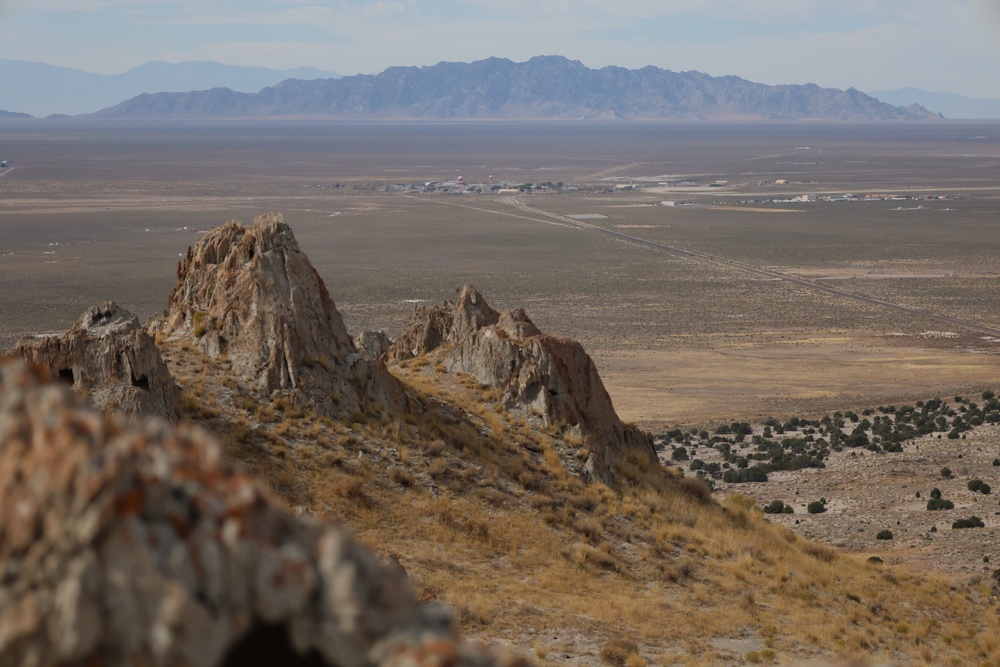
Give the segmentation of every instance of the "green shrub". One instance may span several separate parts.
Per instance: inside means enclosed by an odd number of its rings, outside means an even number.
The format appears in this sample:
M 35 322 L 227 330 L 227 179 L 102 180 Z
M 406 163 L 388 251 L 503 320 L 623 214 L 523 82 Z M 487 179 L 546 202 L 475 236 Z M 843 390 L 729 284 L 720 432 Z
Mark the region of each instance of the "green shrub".
M 983 527 L 986 526 L 979 517 L 971 516 L 971 517 L 953 522 L 952 527 L 954 529 L 959 529 Z
M 881 530 L 876 536 L 876 540 L 893 540 L 893 533 L 889 530 Z
M 942 467 L 940 471 L 940 475 L 942 478 L 949 479 L 952 477 L 952 471 L 947 467 Z M 948 437 L 951 437 L 950 433 Z
M 811 514 L 817 514 L 822 513 L 827 511 L 825 501 L 813 501 L 808 504 L 807 508 L 807 512 Z
M 932 497 L 927 504 L 927 510 L 932 511 L 949 510 L 954 509 L 954 505 L 952 501 L 946 500 L 939 497 L 935 498 Z
M 968 482 L 967 488 L 971 491 L 975 492 L 979 492 L 985 495 L 990 494 L 991 488 L 980 479 L 974 479 Z
M 766 505 L 763 509 L 764 513 L 769 514 L 779 514 L 784 511 L 785 503 L 780 500 L 776 500 Z
M 938 488 L 934 488 L 931 492 L 930 496 L 932 500 L 933 499 L 940 499 L 942 496 L 941 492 Z

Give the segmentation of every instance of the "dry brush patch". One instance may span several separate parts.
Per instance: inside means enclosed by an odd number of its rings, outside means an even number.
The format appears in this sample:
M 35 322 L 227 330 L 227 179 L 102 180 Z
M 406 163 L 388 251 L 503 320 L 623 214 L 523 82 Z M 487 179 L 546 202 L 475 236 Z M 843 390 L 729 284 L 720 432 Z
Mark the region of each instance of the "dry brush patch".
M 544 664 L 732 664 L 744 662 L 751 651 L 762 661 L 792 661 L 815 657 L 851 660 L 903 659 L 914 664 L 977 663 L 1000 659 L 992 634 L 999 628 L 987 584 L 960 584 L 874 565 L 805 540 L 764 518 L 750 498 L 734 497 L 720 503 L 700 480 L 682 477 L 676 469 L 647 466 L 636 452 L 620 462 L 615 485 L 586 484 L 566 467 L 580 444 L 530 418 L 514 415 L 498 407 L 495 393 L 465 378 L 435 372 L 433 364 L 414 363 L 394 370 L 407 386 L 414 407 L 409 415 L 324 419 L 280 400 L 269 402 L 276 419 L 259 420 L 248 396 L 222 382 L 224 368 L 177 374 L 182 389 L 198 388 L 201 398 L 219 415 L 193 414 L 195 421 L 224 439 L 228 453 L 269 484 L 295 508 L 347 522 L 362 541 L 402 563 L 422 597 L 449 603 L 466 633 L 488 640 L 502 640 Z

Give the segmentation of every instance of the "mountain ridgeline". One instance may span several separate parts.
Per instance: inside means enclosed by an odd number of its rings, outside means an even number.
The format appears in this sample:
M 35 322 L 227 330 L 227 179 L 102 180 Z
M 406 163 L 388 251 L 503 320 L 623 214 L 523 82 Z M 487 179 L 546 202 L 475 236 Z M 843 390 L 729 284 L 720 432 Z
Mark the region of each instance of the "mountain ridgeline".
M 545 119 L 610 120 L 624 119 L 733 120 L 777 119 L 872 120 L 927 120 L 941 117 L 917 105 L 905 108 L 889 105 L 852 88 L 846 91 L 809 84 L 769 86 L 733 76 L 715 77 L 695 71 L 675 72 L 650 66 L 635 70 L 616 67 L 593 69 L 560 56 L 538 56 L 520 64 L 498 57 L 469 63 L 442 63 L 426 67 L 392 67 L 378 74 L 309 81 L 290 79 L 251 95 L 222 88 L 196 92 L 144 94 L 96 113 L 102 117 L 126 118 L 185 117 L 292 117 L 402 119 Z

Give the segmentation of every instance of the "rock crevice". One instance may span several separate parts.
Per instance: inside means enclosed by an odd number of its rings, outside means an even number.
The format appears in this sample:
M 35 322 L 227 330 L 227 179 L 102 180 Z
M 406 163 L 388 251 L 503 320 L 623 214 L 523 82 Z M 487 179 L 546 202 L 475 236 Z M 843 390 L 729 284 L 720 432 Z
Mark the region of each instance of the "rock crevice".
M 110 301 L 90 308 L 84 312 L 68 332 L 62 335 L 24 337 L 7 353 L 11 356 L 46 366 L 57 377 L 73 387 L 74 391 L 87 396 L 90 403 L 100 410 L 114 410 L 141 416 L 155 416 L 170 420 L 178 419 L 178 391 L 154 341 L 133 314 Z

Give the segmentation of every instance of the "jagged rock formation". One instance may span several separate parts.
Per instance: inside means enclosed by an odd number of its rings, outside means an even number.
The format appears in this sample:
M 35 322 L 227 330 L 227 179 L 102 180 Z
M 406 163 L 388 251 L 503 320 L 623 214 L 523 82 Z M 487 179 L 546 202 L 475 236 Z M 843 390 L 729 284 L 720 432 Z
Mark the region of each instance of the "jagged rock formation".
M 417 307 L 390 351 L 389 358 L 398 361 L 437 350 L 447 370 L 468 373 L 482 383 L 500 388 L 505 404 L 541 414 L 547 423 L 577 427 L 591 453 L 590 469 L 595 476 L 604 481 L 611 480 L 613 467 L 628 446 L 644 452 L 652 463 L 657 460 L 650 437 L 637 429 L 623 424 L 617 415 L 592 360 L 578 342 L 542 334 L 521 309 L 498 312 L 490 307 L 471 284 L 461 289 L 456 303 L 442 306 Z
M 52 667 L 73 665 L 199 667 L 259 665 L 355 667 L 372 665 L 433 667 L 500 664 L 497 658 L 458 641 L 445 608 L 418 604 L 402 572 L 384 568 L 340 528 L 292 516 L 249 479 L 225 462 L 219 447 L 199 431 L 154 420 L 139 421 L 82 408 L 59 383 L 44 383 L 44 369 L 16 363 L 0 367 L 0 514 L 0 667 Z
M 383 359 L 387 354 L 392 342 L 388 335 L 382 330 L 376 331 L 366 330 L 361 332 L 354 337 L 354 342 L 359 351 L 368 359 Z
M 922 120 L 941 117 L 918 106 L 905 108 L 889 105 L 854 89 L 843 90 L 821 87 L 814 84 L 769 86 L 733 76 L 714 77 L 697 71 L 677 72 L 649 66 L 633 70 L 620 67 L 588 68 L 579 62 L 558 56 L 538 56 L 519 64 L 503 58 L 490 58 L 470 63 L 444 62 L 425 67 L 392 67 L 378 74 L 309 81 L 290 79 L 256 93 L 237 93 L 225 88 L 183 93 L 143 94 L 99 112 L 96 116 L 119 117 L 182 116 L 287 116 L 401 118 L 549 118 L 605 120 L 616 119 L 743 119 Z
M 134 315 L 109 301 L 86 310 L 66 334 L 59 336 L 24 337 L 9 351 L 9 355 L 47 366 L 53 374 L 64 380 L 100 410 L 114 410 L 141 416 L 156 416 L 170 420 L 178 419 L 177 388 L 154 342 Z
M 211 355 L 227 355 L 235 373 L 262 394 L 283 391 L 306 396 L 326 414 L 350 413 L 360 409 L 399 411 L 405 408 L 405 395 L 401 384 L 387 372 L 383 363 L 363 358 L 349 335 L 325 285 L 303 252 L 280 214 L 272 213 L 257 217 L 249 228 L 234 221 L 210 231 L 191 249 L 178 267 L 178 281 L 163 319 L 153 326 L 167 334 L 188 336 Z

